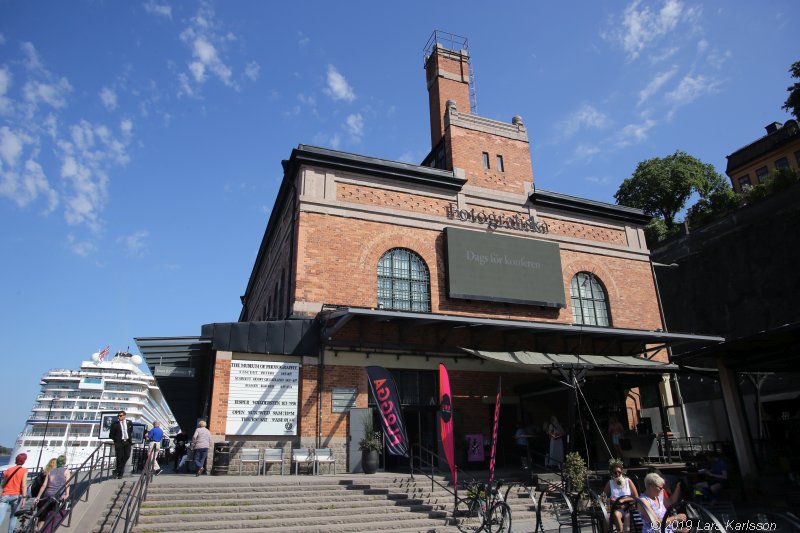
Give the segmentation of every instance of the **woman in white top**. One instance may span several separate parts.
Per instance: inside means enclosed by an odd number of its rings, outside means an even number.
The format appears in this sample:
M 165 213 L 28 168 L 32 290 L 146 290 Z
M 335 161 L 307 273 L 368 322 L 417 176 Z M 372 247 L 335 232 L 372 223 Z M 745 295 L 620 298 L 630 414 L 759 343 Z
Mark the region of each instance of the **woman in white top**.
M 685 514 L 675 514 L 670 516 L 665 519 L 667 508 L 680 500 L 680 484 L 677 485 L 672 495 L 668 498 L 664 498 L 664 489 L 665 481 L 658 473 L 651 473 L 646 476 L 644 481 L 645 487 L 645 491 L 640 499 L 645 523 L 645 528 L 643 533 L 661 533 L 661 522 L 666 519 L 667 525 L 665 530 L 670 532 L 674 531 L 673 525 L 677 522 L 685 522 L 687 518 Z
M 616 459 L 609 461 L 609 469 L 611 476 L 603 491 L 608 500 L 612 505 L 612 514 L 611 518 L 619 532 L 623 532 L 623 512 L 618 508 L 620 504 L 624 504 L 630 502 L 634 502 L 639 495 L 636 487 L 632 480 L 624 476 L 623 461 Z M 615 502 L 618 505 L 614 506 Z

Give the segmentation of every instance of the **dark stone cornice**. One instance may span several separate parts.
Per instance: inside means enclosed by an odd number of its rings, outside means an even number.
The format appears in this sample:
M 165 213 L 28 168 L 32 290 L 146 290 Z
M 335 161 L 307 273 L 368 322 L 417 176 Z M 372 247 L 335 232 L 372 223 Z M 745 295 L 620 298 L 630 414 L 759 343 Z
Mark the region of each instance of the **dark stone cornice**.
M 306 145 L 299 145 L 292 153 L 291 158 L 283 162 L 285 174 L 293 177 L 301 165 L 307 165 L 345 171 L 391 179 L 416 185 L 424 185 L 437 188 L 451 190 L 460 190 L 466 182 L 465 178 L 456 177 L 454 172 L 438 169 L 344 152 Z
M 535 207 L 551 209 L 619 221 L 627 222 L 636 225 L 646 225 L 653 218 L 645 214 L 639 209 L 616 205 L 567 195 L 539 189 L 535 189 L 529 196 L 531 202 Z

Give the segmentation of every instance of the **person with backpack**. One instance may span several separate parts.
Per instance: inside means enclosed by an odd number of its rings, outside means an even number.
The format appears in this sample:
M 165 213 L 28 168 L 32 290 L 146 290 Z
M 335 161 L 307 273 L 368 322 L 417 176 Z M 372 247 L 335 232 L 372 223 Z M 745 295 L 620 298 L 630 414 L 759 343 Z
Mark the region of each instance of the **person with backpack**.
M 4 473 L 2 485 L 2 496 L 0 496 L 0 524 L 5 518 L 5 514 L 10 512 L 8 533 L 13 533 L 17 520 L 15 514 L 18 508 L 24 504 L 27 492 L 27 476 L 28 470 L 22 466 L 27 459 L 27 454 L 21 453 L 15 457 L 15 466 L 7 469 Z

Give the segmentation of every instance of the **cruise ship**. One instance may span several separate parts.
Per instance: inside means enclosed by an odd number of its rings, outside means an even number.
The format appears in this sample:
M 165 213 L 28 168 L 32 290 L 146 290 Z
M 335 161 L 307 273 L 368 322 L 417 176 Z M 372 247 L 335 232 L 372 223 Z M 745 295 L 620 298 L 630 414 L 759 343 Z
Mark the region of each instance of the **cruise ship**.
M 119 352 L 107 359 L 107 348 L 81 363 L 80 370 L 52 369 L 41 378 L 41 389 L 23 431 L 18 437 L 11 458 L 24 451 L 28 457 L 24 466 L 28 468 L 43 467 L 49 459 L 62 455 L 66 456 L 68 465 L 79 466 L 108 436 L 108 429 L 120 410 L 126 411 L 127 418 L 134 423 L 134 442 L 143 435 L 144 429 L 152 427 L 154 421 L 159 421 L 166 434 L 171 435 L 179 432 L 179 427 L 154 378 L 140 369 L 143 357 L 125 352 Z

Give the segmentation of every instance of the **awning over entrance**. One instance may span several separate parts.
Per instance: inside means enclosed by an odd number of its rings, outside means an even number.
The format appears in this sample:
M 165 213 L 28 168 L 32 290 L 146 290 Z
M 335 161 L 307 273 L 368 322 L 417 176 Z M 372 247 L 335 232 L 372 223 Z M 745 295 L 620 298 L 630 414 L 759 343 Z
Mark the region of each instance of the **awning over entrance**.
M 410 343 L 416 340 L 418 328 L 434 328 L 437 339 L 446 339 L 448 333 L 467 332 L 474 335 L 475 342 L 461 342 L 457 344 L 442 342 L 427 346 L 421 345 L 415 348 L 439 351 L 453 350 L 462 353 L 455 346 L 470 346 L 485 350 L 493 347 L 479 344 L 478 336 L 482 334 L 496 334 L 503 337 L 516 334 L 525 338 L 516 340 L 521 343 L 520 348 L 543 353 L 591 353 L 606 356 L 636 356 L 666 347 L 686 346 L 692 349 L 717 344 L 724 341 L 724 337 L 659 331 L 654 331 L 548 322 L 488 318 L 469 316 L 397 311 L 367 308 L 342 307 L 323 310 L 320 314 L 323 342 L 330 347 L 342 344 L 335 336 L 350 323 L 365 325 L 359 333 L 363 338 L 344 341 L 346 345 L 368 347 L 364 330 L 380 325 L 396 326 L 399 333 L 394 346 L 385 340 L 373 347 L 409 349 Z
M 462 348 L 463 352 L 488 360 L 510 365 L 520 371 L 538 372 L 553 369 L 585 369 L 624 373 L 640 374 L 645 373 L 666 373 L 678 370 L 678 365 L 664 363 L 647 359 L 643 357 L 618 356 L 555 354 L 525 351 L 497 352 L 477 350 Z

